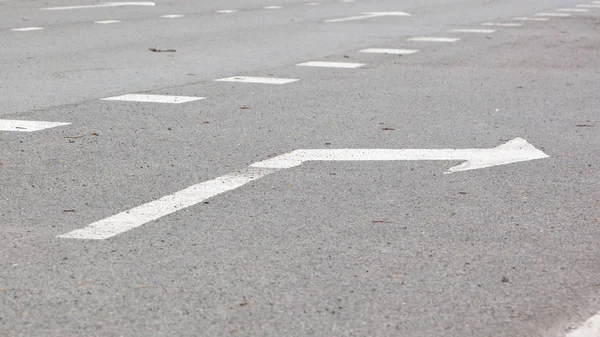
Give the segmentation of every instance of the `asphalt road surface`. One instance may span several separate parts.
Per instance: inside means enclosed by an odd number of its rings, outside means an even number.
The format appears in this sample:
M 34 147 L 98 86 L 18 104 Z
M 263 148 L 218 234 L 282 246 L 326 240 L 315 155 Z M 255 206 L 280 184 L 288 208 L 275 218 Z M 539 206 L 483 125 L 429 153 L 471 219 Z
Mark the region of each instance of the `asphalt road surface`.
M 0 0 L 0 336 L 487 336 L 598 337 L 600 329 L 600 1 L 587 0 L 275 0 L 167 1 L 123 3 L 86 0 Z

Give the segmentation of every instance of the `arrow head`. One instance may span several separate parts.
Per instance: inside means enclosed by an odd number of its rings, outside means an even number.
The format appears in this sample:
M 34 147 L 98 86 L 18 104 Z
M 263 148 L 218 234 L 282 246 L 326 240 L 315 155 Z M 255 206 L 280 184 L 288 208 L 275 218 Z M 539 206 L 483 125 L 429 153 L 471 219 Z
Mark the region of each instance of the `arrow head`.
M 462 171 L 471 170 L 489 167 L 539 159 L 548 158 L 549 156 L 540 150 L 539 150 L 522 138 L 516 138 L 493 149 L 483 149 L 472 159 L 451 168 L 446 173 L 452 173 Z

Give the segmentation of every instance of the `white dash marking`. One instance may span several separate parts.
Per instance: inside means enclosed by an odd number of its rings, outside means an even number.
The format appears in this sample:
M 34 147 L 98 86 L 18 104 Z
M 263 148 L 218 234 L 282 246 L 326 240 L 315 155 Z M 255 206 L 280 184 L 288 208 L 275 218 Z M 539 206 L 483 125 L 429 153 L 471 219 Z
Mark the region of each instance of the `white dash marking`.
M 104 20 L 102 21 L 96 21 L 93 23 L 100 24 L 109 24 L 122 22 L 119 20 Z
M 557 9 L 557 11 L 564 12 L 589 12 L 589 9 L 579 8 L 559 8 L 561 9 Z
M 376 48 L 370 48 L 366 49 L 360 50 L 361 53 L 370 53 L 383 54 L 404 55 L 408 55 L 413 54 L 419 51 L 420 50 L 400 49 L 396 49 Z
M 572 15 L 568 13 L 538 13 L 534 15 L 540 17 L 568 17 Z
M 281 6 L 266 6 L 262 8 L 266 9 L 271 10 L 277 9 L 281 9 L 283 7 Z
M 84 5 L 74 6 L 54 7 L 42 8 L 39 10 L 62 10 L 83 9 L 93 8 L 112 7 L 135 6 L 149 6 L 154 7 L 156 3 L 152 2 L 107 2 L 94 5 Z
M 524 17 L 516 17 L 512 19 L 514 20 L 525 21 L 546 21 L 550 20 L 549 18 L 535 17 L 536 18 Z
M 576 7 L 583 8 L 600 8 L 600 5 L 593 5 L 583 4 L 580 4 L 576 5 Z
M 330 23 L 342 22 L 358 20 L 389 16 L 412 16 L 408 13 L 404 12 L 363 12 L 365 13 L 361 13 L 361 15 L 342 18 L 325 20 L 325 22 Z
M 218 10 L 217 13 L 224 14 L 236 13 L 238 11 L 236 10 L 226 9 L 224 10 Z
M 184 17 L 184 15 L 176 14 L 171 14 L 167 15 L 159 16 L 162 18 L 179 18 Z
M 298 81 L 298 79 L 281 78 L 261 77 L 234 76 L 234 77 L 223 78 L 221 79 L 217 79 L 214 81 L 229 82 L 255 83 L 266 84 L 271 84 L 278 85 L 290 83 Z
M 318 2 L 309 2 L 311 3 L 307 3 L 304 5 L 311 6 L 317 6 L 322 4 Z
M 494 31 L 496 30 L 486 29 L 452 29 L 447 32 L 456 33 L 471 33 L 488 34 L 496 32 Z
M 452 43 L 460 40 L 460 38 L 456 38 L 438 37 L 413 37 L 415 38 L 410 38 L 406 41 L 425 42 L 437 42 Z
M 518 27 L 523 26 L 523 23 L 484 23 L 481 25 L 485 26 L 489 26 L 504 27 Z
M 155 103 L 178 104 L 201 100 L 205 99 L 205 97 L 174 96 L 164 95 L 133 94 L 127 94 L 125 95 L 116 96 L 112 97 L 104 98 L 101 100 L 121 101 L 136 102 Z
M 70 123 L 38 121 L 14 120 L 10 120 L 0 119 L 0 131 L 30 132 L 38 131 L 59 126 L 69 125 Z
M 35 31 L 42 30 L 45 28 L 41 27 L 25 27 L 21 28 L 15 28 L 10 30 L 13 31 L 24 32 L 31 31 Z
M 582 326 L 575 330 L 570 332 L 566 337 L 596 337 L 600 336 L 600 312 L 593 316 L 585 322 Z
M 309 62 L 308 62 L 297 64 L 297 66 L 319 67 L 338 68 L 358 68 L 364 66 L 365 64 L 360 63 L 338 62 L 327 62 L 315 61 L 311 61 Z

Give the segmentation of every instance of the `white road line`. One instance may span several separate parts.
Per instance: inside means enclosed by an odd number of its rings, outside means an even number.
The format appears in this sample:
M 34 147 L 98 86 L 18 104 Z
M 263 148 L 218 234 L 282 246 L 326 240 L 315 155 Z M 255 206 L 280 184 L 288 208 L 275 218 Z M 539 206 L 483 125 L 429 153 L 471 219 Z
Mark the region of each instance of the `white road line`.
M 305 3 L 305 5 L 310 6 L 317 6 L 322 4 L 318 2 L 311 2 L 309 3 Z
M 119 101 L 136 102 L 155 103 L 176 104 L 180 104 L 200 100 L 207 99 L 203 97 L 175 96 L 163 95 L 134 94 L 128 94 L 124 95 L 117 96 L 105 98 L 101 100 Z
M 525 17 L 516 17 L 512 19 L 514 20 L 525 21 L 546 21 L 550 20 L 549 18 L 545 18 L 539 17 L 535 18 Z
M 191 186 L 183 190 L 110 217 L 91 224 L 83 228 L 58 236 L 58 238 L 97 240 L 107 239 L 143 225 L 149 222 L 170 214 L 182 209 L 195 205 L 207 199 L 228 191 L 235 189 L 253 181 L 264 177 L 281 169 L 261 168 L 248 168 L 246 170 L 226 175 Z
M 352 3 L 355 1 L 353 0 L 340 0 L 341 3 Z
M 46 28 L 40 27 L 25 27 L 21 28 L 15 28 L 10 30 L 12 31 L 25 32 L 30 31 L 34 31 L 43 30 Z
M 484 23 L 481 25 L 485 26 L 489 26 L 504 27 L 518 27 L 523 26 L 523 23 Z
M 358 68 L 364 66 L 365 64 L 360 63 L 338 62 L 329 62 L 315 61 L 311 61 L 309 62 L 308 62 L 297 64 L 297 66 L 319 67 L 338 68 Z
M 419 50 L 401 49 L 397 49 L 375 48 L 367 48 L 369 49 L 364 49 L 359 51 L 359 52 L 364 53 L 372 53 L 383 54 L 404 55 L 408 55 L 413 54 L 418 52 Z
M 218 10 L 217 13 L 226 14 L 235 13 L 238 11 L 236 10 L 226 9 L 224 10 Z
M 107 2 L 94 5 L 67 6 L 61 7 L 54 7 L 42 8 L 39 10 L 63 10 L 82 9 L 95 8 L 112 7 L 135 6 L 155 6 L 155 2 Z
M 593 5 L 583 4 L 580 4 L 576 5 L 576 7 L 583 8 L 600 8 L 600 5 Z
M 568 17 L 572 15 L 568 13 L 567 13 L 538 13 L 534 15 L 540 17 Z
M 185 189 L 93 223 L 85 227 L 58 236 L 58 238 L 97 240 L 107 239 L 188 207 L 195 205 L 207 199 L 242 186 L 250 182 L 281 170 L 296 167 L 310 161 L 418 161 L 422 160 L 435 161 L 447 160 L 454 161 L 466 161 L 461 164 L 450 168 L 446 173 L 450 173 L 484 168 L 550 157 L 536 148 L 523 139 L 517 138 L 494 148 L 480 149 L 316 149 L 298 150 L 252 164 L 245 170 L 225 175 L 208 181 L 193 185 Z
M 377 17 L 394 16 L 411 16 L 411 15 L 405 12 L 363 12 L 365 13 L 361 13 L 361 15 L 343 18 L 325 20 L 324 22 L 331 23 L 351 21 L 358 20 L 373 18 Z
M 447 32 L 456 33 L 476 33 L 485 34 L 494 33 L 495 31 L 496 30 L 486 29 L 452 29 Z
M 423 42 L 439 42 L 452 43 L 460 40 L 460 38 L 456 38 L 436 37 L 413 37 L 415 38 L 410 38 L 406 40 L 408 41 Z
M 561 9 L 557 9 L 557 11 L 564 12 L 589 12 L 589 9 L 577 8 L 559 8 Z
M 119 23 L 123 21 L 118 20 L 104 20 L 102 21 L 94 21 L 94 23 L 99 24 L 106 24 Z
M 566 337 L 596 337 L 600 336 L 600 312 L 593 316 L 585 322 L 582 326 L 575 330 L 568 333 Z
M 176 14 L 172 14 L 168 15 L 164 15 L 160 16 L 162 18 L 179 18 L 184 17 L 184 15 Z
M 0 119 L 0 131 L 30 132 L 42 130 L 59 126 L 64 126 L 72 123 L 51 122 L 41 121 L 12 120 Z
M 257 77 L 237 76 L 225 78 L 220 79 L 216 79 L 215 81 L 226 82 L 235 82 L 250 83 L 271 84 L 278 85 L 290 83 L 295 82 L 300 80 L 298 79 L 281 78 L 263 77 Z
M 283 7 L 281 6 L 266 6 L 262 8 L 270 10 L 276 9 L 280 9 Z

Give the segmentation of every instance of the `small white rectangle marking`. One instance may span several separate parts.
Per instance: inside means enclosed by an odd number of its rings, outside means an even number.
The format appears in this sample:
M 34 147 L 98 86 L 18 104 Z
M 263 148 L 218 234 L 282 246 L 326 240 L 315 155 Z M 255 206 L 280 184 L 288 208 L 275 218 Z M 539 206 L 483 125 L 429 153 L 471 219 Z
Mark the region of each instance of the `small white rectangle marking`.
M 25 27 L 21 28 L 15 28 L 10 30 L 13 31 L 24 32 L 31 31 L 35 31 L 42 30 L 45 28 L 41 27 Z
M 214 81 L 229 82 L 255 83 L 266 84 L 271 84 L 278 85 L 290 83 L 298 81 L 298 79 L 281 78 L 261 77 L 234 76 L 234 77 L 223 78 L 221 79 L 217 79 Z
M 518 27 L 523 26 L 523 23 L 484 23 L 481 25 L 485 26 L 489 26 L 504 27 Z
M 309 2 L 311 3 L 307 3 L 304 5 L 311 6 L 317 6 L 321 4 L 322 3 L 316 2 Z
M 69 125 L 70 123 L 38 121 L 14 120 L 10 120 L 0 119 L 0 131 L 30 132 L 42 130 L 59 126 Z
M 275 9 L 280 9 L 283 7 L 281 6 L 266 6 L 262 8 L 272 10 Z
M 100 24 L 109 24 L 122 22 L 119 20 L 104 20 L 102 21 L 96 21 L 93 23 Z
M 568 17 L 572 15 L 568 13 L 538 13 L 534 15 L 536 16 L 549 17 Z
M 582 326 L 575 330 L 568 333 L 566 337 L 596 337 L 600 336 L 600 312 L 593 316 L 585 322 L 584 322 Z
M 311 61 L 309 62 L 308 62 L 297 64 L 297 66 L 319 67 L 338 68 L 358 68 L 364 66 L 365 64 L 360 63 L 338 62 L 327 62 L 315 61 Z
M 494 31 L 496 30 L 486 29 L 452 29 L 447 32 L 456 33 L 473 33 L 488 34 L 496 32 Z
M 224 14 L 236 13 L 238 11 L 236 10 L 226 9 L 224 10 L 218 10 L 217 13 Z
M 551 20 L 548 18 L 543 18 L 539 17 L 535 18 L 525 17 L 516 17 L 512 19 L 514 20 L 525 21 L 546 21 Z
M 589 9 L 577 8 L 559 8 L 561 9 L 557 9 L 557 11 L 564 12 L 589 12 Z
M 413 37 L 415 38 L 410 38 L 406 41 L 425 42 L 440 42 L 451 43 L 461 40 L 458 38 L 436 37 Z
M 133 94 L 128 94 L 124 95 L 117 96 L 105 98 L 101 100 L 122 101 L 135 102 L 158 103 L 174 104 L 178 104 L 201 100 L 205 99 L 205 97 L 174 96 L 164 95 Z
M 184 17 L 184 15 L 176 14 L 169 14 L 171 15 L 167 15 L 159 16 L 162 18 L 179 18 Z
M 367 48 L 369 49 L 360 50 L 361 53 L 372 53 L 383 54 L 404 55 L 408 55 L 413 54 L 418 52 L 419 50 L 401 49 L 397 49 L 375 48 Z

